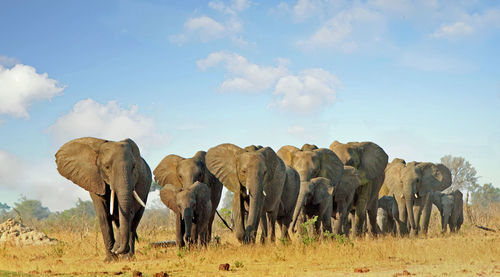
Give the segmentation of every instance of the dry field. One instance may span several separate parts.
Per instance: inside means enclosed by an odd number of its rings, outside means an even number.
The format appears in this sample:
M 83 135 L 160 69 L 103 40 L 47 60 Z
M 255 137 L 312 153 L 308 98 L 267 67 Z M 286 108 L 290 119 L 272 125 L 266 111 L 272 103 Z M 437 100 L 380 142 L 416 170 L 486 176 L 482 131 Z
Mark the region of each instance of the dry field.
M 440 235 L 438 224 L 433 224 L 429 235 L 413 238 L 396 238 L 389 236 L 374 239 L 369 237 L 356 239 L 332 239 L 313 242 L 306 245 L 295 236 L 290 244 L 278 241 L 274 244 L 248 246 L 239 244 L 229 231 L 217 228 L 216 233 L 220 238 L 220 244 L 214 244 L 205 249 L 180 250 L 176 248 L 150 248 L 149 242 L 175 238 L 173 230 L 164 227 L 156 228 L 145 226 L 139 232 L 140 242 L 137 246 L 136 258 L 132 261 L 121 261 L 109 264 L 103 263 L 104 255 L 101 236 L 95 228 L 84 235 L 69 231 L 46 232 L 50 236 L 59 240 L 56 245 L 44 246 L 16 247 L 12 245 L 1 245 L 0 250 L 0 276 L 27 276 L 31 275 L 54 276 L 132 276 L 134 270 L 142 272 L 143 276 L 150 276 L 161 271 L 167 272 L 169 276 L 407 276 L 500 276 L 500 232 L 488 232 L 479 229 L 466 222 L 458 234 Z M 476 216 L 479 224 L 500 230 L 500 218 L 483 215 Z M 219 264 L 230 264 L 229 271 L 219 271 Z M 433 214 L 432 223 L 438 223 L 437 216 Z

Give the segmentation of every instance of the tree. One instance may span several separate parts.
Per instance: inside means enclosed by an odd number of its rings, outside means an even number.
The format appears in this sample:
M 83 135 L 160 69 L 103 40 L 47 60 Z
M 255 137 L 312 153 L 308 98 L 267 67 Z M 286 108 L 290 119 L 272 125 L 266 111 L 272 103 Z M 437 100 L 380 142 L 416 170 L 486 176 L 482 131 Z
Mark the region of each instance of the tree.
M 43 207 L 39 200 L 29 200 L 24 196 L 19 197 L 19 202 L 14 203 L 14 209 L 21 217 L 23 221 L 27 220 L 31 221 L 35 219 L 38 220 L 46 218 L 50 215 L 50 211 L 47 207 Z
M 490 182 L 489 184 L 485 184 L 482 186 L 478 186 L 476 190 L 472 192 L 471 197 L 471 201 L 473 205 L 480 205 L 484 207 L 486 207 L 492 204 L 496 203 L 500 203 L 500 188 L 498 188 L 494 187 Z
M 9 216 L 7 211 L 10 209 L 10 206 L 5 203 L 0 202 L 0 222 L 2 222 L 8 218 Z
M 224 208 L 230 210 L 232 206 L 232 202 L 233 194 L 231 191 L 227 190 L 225 190 L 224 196 L 222 200 L 222 207 L 220 208 Z
M 89 201 L 84 201 L 79 198 L 78 199 L 75 207 L 65 210 L 60 213 L 60 216 L 63 218 L 68 219 L 72 217 L 78 217 L 90 219 L 95 217 L 96 216 L 94 206 L 92 201 L 88 200 Z
M 478 186 L 477 182 L 479 177 L 476 176 L 477 173 L 474 167 L 467 161 L 462 157 L 454 157 L 450 155 L 447 155 L 441 158 L 441 163 L 448 167 L 450 169 L 452 177 L 452 183 L 451 187 L 446 190 L 448 191 L 461 190 L 465 190 L 471 192 L 475 191 Z

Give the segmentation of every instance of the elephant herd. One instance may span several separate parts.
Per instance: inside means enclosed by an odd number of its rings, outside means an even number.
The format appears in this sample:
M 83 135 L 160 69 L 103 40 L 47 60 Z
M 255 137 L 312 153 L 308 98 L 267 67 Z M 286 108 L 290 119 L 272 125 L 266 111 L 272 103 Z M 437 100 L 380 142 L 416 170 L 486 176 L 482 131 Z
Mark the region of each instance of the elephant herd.
M 153 171 L 155 181 L 161 186 L 160 197 L 163 203 L 176 214 L 176 241 L 179 248 L 192 243 L 208 244 L 212 235 L 212 225 L 224 186 L 233 193 L 232 206 L 233 232 L 241 243 L 255 243 L 258 229 L 261 230 L 260 242 L 274 241 L 276 222 L 281 230 L 281 238 L 290 239 L 289 231 L 295 231 L 298 224 L 316 217 L 314 233 L 327 232 L 335 234 L 349 234 L 350 229 L 356 237 L 366 232 L 376 235 L 380 233 L 415 234 L 421 231 L 427 232 L 432 204 L 436 205 L 441 213 L 443 232 L 448 224 L 451 231 L 457 231 L 463 221 L 462 206 L 462 194 L 458 191 L 446 194 L 441 191 L 451 186 L 451 172 L 442 164 L 412 162 L 408 163 L 398 158 L 388 164 L 388 156 L 382 148 L 373 142 L 357 142 L 341 143 L 335 140 L 328 148 L 319 148 L 315 145 L 305 144 L 300 148 L 287 145 L 275 152 L 272 148 L 252 145 L 244 148 L 229 143 L 221 144 L 187 158 L 172 154 L 165 157 Z M 133 256 L 137 227 L 144 211 L 153 177 L 149 166 L 141 156 L 137 145 L 131 140 L 111 141 L 88 137 L 70 140 L 55 153 L 57 168 L 60 174 L 89 192 L 96 211 L 106 250 L 106 261 L 113 261 L 120 255 L 127 257 Z M 113 223 L 118 233 L 115 240 Z

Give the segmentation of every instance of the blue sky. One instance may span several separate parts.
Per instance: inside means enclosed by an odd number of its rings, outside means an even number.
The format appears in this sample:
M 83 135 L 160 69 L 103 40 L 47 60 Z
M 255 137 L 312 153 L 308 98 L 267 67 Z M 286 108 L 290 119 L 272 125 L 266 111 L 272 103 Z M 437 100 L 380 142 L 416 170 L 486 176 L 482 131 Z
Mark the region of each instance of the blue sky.
M 53 155 L 64 142 L 80 136 L 93 136 L 116 140 L 129 137 L 135 140 L 152 169 L 166 155 L 173 153 L 186 156 L 224 142 L 231 142 L 241 146 L 252 144 L 268 145 L 276 150 L 287 144 L 299 146 L 306 142 L 327 148 L 332 141 L 374 141 L 383 147 L 392 159 L 398 157 L 410 160 L 438 162 L 443 155 L 463 156 L 476 167 L 481 183 L 500 185 L 500 4 L 496 1 L 413 1 L 405 0 L 331 1 L 324 0 L 276 1 L 239 0 L 219 1 L 97 1 L 0 1 L 0 202 L 14 203 L 21 194 L 38 199 L 52 210 L 60 210 L 73 206 L 77 198 L 89 199 L 88 193 L 57 174 Z

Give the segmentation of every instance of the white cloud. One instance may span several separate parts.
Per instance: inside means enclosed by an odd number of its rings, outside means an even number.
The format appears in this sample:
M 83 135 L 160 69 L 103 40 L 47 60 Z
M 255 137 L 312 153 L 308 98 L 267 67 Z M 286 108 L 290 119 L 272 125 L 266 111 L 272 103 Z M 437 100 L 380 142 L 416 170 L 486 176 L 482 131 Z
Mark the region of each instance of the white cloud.
M 21 161 L 14 155 L 4 150 L 0 149 L 0 186 L 5 187 L 14 188 L 19 185 L 22 181 L 20 177 L 22 172 L 20 171 L 21 165 Z
M 12 57 L 2 56 L 0 56 L 0 66 L 10 67 L 15 65 L 16 64 L 20 63 L 21 62 L 17 59 Z
M 231 0 L 229 4 L 225 4 L 225 3 L 219 0 L 215 0 L 217 1 L 212 1 L 208 3 L 209 7 L 222 13 L 233 14 L 235 14 L 249 8 L 252 4 L 251 1 L 245 0 Z
M 304 20 L 318 13 L 320 10 L 322 6 L 322 1 L 320 0 L 300 0 L 294 5 L 293 10 L 294 16 L 296 20 Z
M 277 83 L 273 92 L 275 99 L 267 106 L 271 108 L 275 107 L 288 112 L 303 114 L 313 114 L 319 112 L 327 106 L 333 104 L 336 98 L 337 89 L 340 85 L 340 80 L 333 74 L 325 70 L 317 68 L 303 71 L 298 75 L 288 75 L 280 78 Z
M 232 18 L 225 23 L 221 23 L 208 16 L 199 16 L 201 17 L 191 18 L 186 21 L 184 25 L 184 32 L 176 35 L 170 36 L 170 41 L 181 45 L 191 39 L 197 38 L 202 42 L 207 42 L 229 36 L 233 35 L 241 31 L 242 26 L 238 19 Z
M 470 34 L 474 33 L 474 28 L 468 24 L 463 22 L 454 22 L 456 23 L 442 25 L 439 29 L 434 32 L 431 36 L 435 38 L 452 38 L 470 35 Z
M 222 52 L 215 52 L 210 54 L 207 58 L 197 61 L 197 65 L 200 70 L 206 70 L 209 68 L 215 67 L 221 64 L 224 66 L 230 77 L 229 77 L 221 83 L 219 87 L 221 91 L 257 92 L 265 90 L 271 87 L 278 78 L 287 74 L 286 61 L 282 60 L 278 60 L 278 65 L 274 67 L 264 67 L 251 63 L 244 57 L 234 53 Z
M 15 66 L 9 69 L 0 65 L 0 100 L 0 114 L 6 114 L 17 117 L 29 118 L 28 110 L 33 102 L 52 99 L 55 96 L 60 95 L 65 88 L 66 87 L 59 84 L 58 81 L 48 78 L 48 73 L 38 74 L 34 67 L 17 63 Z
M 87 136 L 91 136 L 111 140 L 121 140 L 127 138 L 133 139 L 138 145 L 142 152 L 168 144 L 170 140 L 170 136 L 165 134 L 158 133 L 153 119 L 142 115 L 138 113 L 138 106 L 134 105 L 129 107 L 128 109 L 121 106 L 115 101 L 111 101 L 106 104 L 102 104 L 97 102 L 92 99 L 78 101 L 70 112 L 58 118 L 55 123 L 46 130 L 51 134 L 58 145 L 62 144 L 72 139 Z
M 332 48 L 346 52 L 351 52 L 355 50 L 361 45 L 373 45 L 373 43 L 378 41 L 385 30 L 385 19 L 378 13 L 363 7 L 355 7 L 350 9 L 344 10 L 338 13 L 323 24 L 313 35 L 306 39 L 298 42 L 298 46 L 308 49 L 325 48 L 332 49 Z

